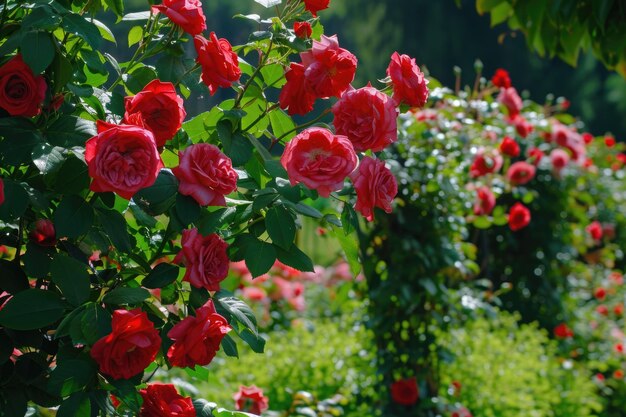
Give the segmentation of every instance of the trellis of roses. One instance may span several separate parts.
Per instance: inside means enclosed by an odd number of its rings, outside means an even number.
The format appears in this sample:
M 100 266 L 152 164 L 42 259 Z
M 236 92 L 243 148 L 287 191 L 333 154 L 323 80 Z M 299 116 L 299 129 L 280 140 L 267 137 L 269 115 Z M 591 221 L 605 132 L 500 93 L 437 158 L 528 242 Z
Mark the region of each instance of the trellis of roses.
M 211 362 L 219 348 L 236 357 L 239 340 L 261 353 L 265 344 L 251 309 L 219 284 L 227 275 L 230 261 L 243 261 L 254 278 L 265 273 L 277 262 L 302 271 L 312 271 L 312 261 L 295 245 L 300 216 L 309 216 L 331 227 L 354 231 L 358 211 L 370 222 L 379 208 L 390 213 L 397 182 L 377 153 L 396 140 L 398 107 L 423 107 L 428 95 L 427 82 L 411 57 L 394 53 L 382 91 L 372 86 L 352 86 L 358 59 L 341 46 L 337 36 L 324 36 L 317 14 L 329 6 L 329 0 L 256 0 L 277 13 L 273 16 L 239 15 L 257 28 L 243 45 L 234 45 L 209 29 L 199 0 L 166 0 L 156 5 L 146 2 L 143 12 L 125 14 L 123 0 L 5 0 L 0 6 L 0 214 L 1 242 L 9 251 L 0 262 L 0 406 L 4 416 L 24 416 L 28 406 L 58 407 L 58 417 L 113 414 L 225 416 L 264 412 L 268 403 L 255 387 L 244 387 L 235 396 L 235 412 L 227 411 L 211 403 L 182 396 L 173 385 L 149 383 L 157 368 L 185 367 L 190 372 Z M 127 35 L 133 58 L 122 63 L 102 48 L 122 41 L 98 17 L 107 9 L 121 22 L 133 24 Z M 228 98 L 190 119 L 183 104 L 191 94 L 211 96 L 219 92 Z M 320 212 L 310 203 L 319 198 L 332 198 L 339 212 Z M 322 115 L 297 125 L 292 116 L 309 114 L 316 107 Z M 319 122 L 332 112 L 334 127 Z

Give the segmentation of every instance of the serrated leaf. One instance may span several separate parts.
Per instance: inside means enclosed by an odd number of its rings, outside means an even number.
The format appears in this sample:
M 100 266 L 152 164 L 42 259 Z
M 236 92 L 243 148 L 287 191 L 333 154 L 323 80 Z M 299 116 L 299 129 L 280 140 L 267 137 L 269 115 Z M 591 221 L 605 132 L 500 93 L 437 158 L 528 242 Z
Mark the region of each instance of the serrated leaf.
M 253 311 L 246 303 L 241 300 L 234 297 L 221 297 L 221 295 L 218 291 L 214 300 L 217 309 L 223 309 L 237 321 L 253 331 L 255 334 L 257 331 L 257 322 Z

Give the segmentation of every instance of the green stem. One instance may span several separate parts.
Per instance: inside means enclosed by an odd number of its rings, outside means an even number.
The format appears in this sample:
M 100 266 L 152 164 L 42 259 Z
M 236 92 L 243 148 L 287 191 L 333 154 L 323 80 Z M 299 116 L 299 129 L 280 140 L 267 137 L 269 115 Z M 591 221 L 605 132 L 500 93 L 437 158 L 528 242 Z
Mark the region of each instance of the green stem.
M 269 46 L 267 51 L 265 54 L 259 53 L 263 55 L 263 58 L 261 59 L 259 64 L 250 77 L 246 82 L 238 95 L 234 104 L 233 108 L 237 109 L 239 106 L 247 90 L 253 81 L 258 75 L 263 67 L 266 63 L 270 53 L 273 47 L 273 40 L 270 40 Z
M 249 125 L 242 130 L 246 132 L 253 127 L 260 121 L 270 112 L 277 108 L 278 108 L 279 104 L 275 102 L 275 104 L 269 107 L 259 116 Z
M 319 116 L 314 119 L 310 121 L 297 126 L 290 130 L 284 133 L 284 134 L 277 138 L 277 142 L 279 142 L 283 139 L 290 134 L 299 130 L 313 125 L 318 122 L 325 116 L 332 111 L 329 107 L 328 109 L 324 110 Z

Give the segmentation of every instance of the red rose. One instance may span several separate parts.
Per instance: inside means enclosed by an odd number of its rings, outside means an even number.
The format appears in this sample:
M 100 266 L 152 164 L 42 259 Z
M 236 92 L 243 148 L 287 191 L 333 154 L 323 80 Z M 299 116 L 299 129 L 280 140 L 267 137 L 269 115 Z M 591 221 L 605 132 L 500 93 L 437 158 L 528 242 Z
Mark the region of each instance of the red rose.
M 204 306 L 196 310 L 195 317 L 189 316 L 178 323 L 168 332 L 168 337 L 175 342 L 168 351 L 167 356 L 172 366 L 192 368 L 197 365 L 203 366 L 209 364 L 213 359 L 218 351 L 223 337 L 232 329 L 229 325 L 226 319 L 217 313 L 212 300 L 209 300 Z
M 520 152 L 520 146 L 513 138 L 506 136 L 501 143 L 499 147 L 500 151 L 504 154 L 508 156 L 513 158 L 519 156 Z
M 530 223 L 531 217 L 530 210 L 522 204 L 518 202 L 514 204 L 511 208 L 509 213 L 508 220 L 509 226 L 512 231 L 517 231 L 525 227 Z
M 351 53 L 345 49 L 339 47 L 338 39 L 336 35 L 329 37 L 322 35 L 320 41 L 313 40 L 313 46 L 311 50 L 300 54 L 305 70 L 305 79 L 310 88 L 318 98 L 336 97 L 340 97 L 349 87 L 354 78 L 357 65 L 357 58 Z
M 528 122 L 525 118 L 520 115 L 517 115 L 510 121 L 514 124 L 517 134 L 523 138 L 526 138 L 534 129 L 533 125 Z
M 218 234 L 211 234 L 207 236 L 203 236 L 199 234 L 198 229 L 185 229 L 182 234 L 182 249 L 174 259 L 174 263 L 184 262 L 186 270 L 183 280 L 189 282 L 196 288 L 204 288 L 210 291 L 218 291 L 220 288 L 219 283 L 225 279 L 228 273 L 229 265 L 229 259 L 226 252 L 228 245 Z
M 305 78 L 305 69 L 302 64 L 294 63 L 290 63 L 290 69 L 284 74 L 287 81 L 281 91 L 279 98 L 280 107 L 287 110 L 289 115 L 296 115 L 294 114 L 304 115 L 310 112 L 313 108 L 316 98 L 315 92 L 311 89 Z
M 50 220 L 46 219 L 40 219 L 35 222 L 35 227 L 30 234 L 30 238 L 36 243 L 42 246 L 56 246 L 56 236 L 54 224 Z
M 154 136 L 150 131 L 137 126 L 127 125 L 115 125 L 98 121 L 98 135 L 93 137 L 86 142 L 85 151 L 85 159 L 88 165 L 89 174 L 94 180 L 90 186 L 91 191 L 102 192 L 112 191 L 126 199 L 130 199 L 136 192 L 153 184 L 163 164 L 158 152 Z
M 148 319 L 147 314 L 139 309 L 129 310 L 114 310 L 112 320 L 112 332 L 95 343 L 90 352 L 92 357 L 98 364 L 101 372 L 115 379 L 128 379 L 141 372 L 155 359 L 161 344 L 161 339 L 152 322 Z
M 407 55 L 401 55 L 396 52 L 393 52 L 390 63 L 387 69 L 387 74 L 391 79 L 393 87 L 393 98 L 397 105 L 404 103 L 412 107 L 420 108 L 424 106 L 428 98 L 429 91 L 427 86 L 428 82 L 424 75 L 416 64 L 415 60 Z
M 303 39 L 307 39 L 311 37 L 312 33 L 312 28 L 310 23 L 305 21 L 306 22 L 295 22 L 294 25 L 294 32 L 297 37 Z
M 398 189 L 395 177 L 385 165 L 384 161 L 374 159 L 370 157 L 364 157 L 357 170 L 352 176 L 357 196 L 355 208 L 358 211 L 369 221 L 374 220 L 374 207 L 378 207 L 390 214 L 392 210 L 391 204 L 397 193 Z
M 551 139 L 555 141 L 559 145 L 570 151 L 573 159 L 579 163 L 583 163 L 585 159 L 586 149 L 585 144 L 585 140 L 581 134 L 560 123 L 557 122 L 552 125 L 552 130 Z
M 624 350 L 624 345 L 621 343 L 617 343 L 614 345 L 614 349 L 615 353 L 622 354 L 624 353 L 625 349 Z
M 606 297 L 607 293 L 606 289 L 602 287 L 599 287 L 594 290 L 594 297 L 599 301 L 603 301 Z
M 468 409 L 464 407 L 460 407 L 451 413 L 450 417 L 473 417 L 471 413 Z
M 600 306 L 596 307 L 596 312 L 601 315 L 606 316 L 608 316 L 609 312 L 608 307 L 607 307 L 604 305 L 598 305 Z
M 550 154 L 550 158 L 553 168 L 557 171 L 561 171 L 569 162 L 570 158 L 569 154 L 565 151 L 561 149 L 554 149 Z
M 620 316 L 621 317 L 624 313 L 624 304 L 618 304 L 614 306 L 613 311 L 616 316 Z
M 609 278 L 612 282 L 614 284 L 619 286 L 623 285 L 624 281 L 623 275 L 621 273 L 617 272 L 614 271 L 609 274 Z
M 511 87 L 511 80 L 509 74 L 506 70 L 502 69 L 497 69 L 491 80 L 494 85 L 494 86 L 502 88 L 507 88 Z
M 133 97 L 126 97 L 125 102 L 125 108 L 126 110 L 123 123 L 130 124 L 136 124 L 149 130 L 153 133 L 158 147 L 164 146 L 167 141 L 173 138 L 181 126 L 186 116 L 186 112 L 183 106 L 183 99 L 177 95 L 173 84 L 168 82 L 164 83 L 155 79 L 145 86 L 143 90 Z M 141 123 L 136 123 L 137 119 L 141 120 Z
M 530 161 L 534 166 L 538 166 L 541 160 L 544 156 L 544 153 L 538 148 L 533 148 L 528 151 L 529 162 Z
M 503 88 L 500 93 L 498 97 L 498 101 L 505 106 L 508 110 L 508 114 L 510 118 L 513 118 L 519 114 L 523 106 L 522 100 L 513 86 L 508 88 Z
M 303 0 L 305 5 L 305 9 L 313 14 L 313 16 L 317 16 L 317 12 L 321 10 L 327 9 L 329 6 L 330 0 Z
M 196 412 L 191 398 L 181 396 L 177 391 L 174 385 L 170 384 L 164 384 L 157 383 L 149 384 L 145 389 L 141 389 L 140 393 L 143 399 L 143 403 L 139 415 L 141 417 L 196 417 Z
M 200 0 L 163 0 L 163 4 L 152 6 L 153 13 L 163 12 L 172 22 L 181 27 L 187 34 L 194 35 L 199 34 L 207 28 L 206 23 L 206 19 L 202 9 L 202 5 Z
M 172 170 L 174 174 L 179 180 L 179 192 L 184 195 L 192 196 L 201 206 L 226 206 L 225 195 L 236 191 L 238 175 L 232 167 L 232 161 L 220 151 L 218 147 L 210 144 L 201 143 L 192 145 L 183 151 L 179 151 L 179 165 Z
M 242 411 L 260 415 L 261 413 L 269 408 L 269 398 L 263 395 L 263 390 L 253 385 L 252 387 L 241 386 L 238 392 L 234 394 L 233 398 L 235 402 L 235 409 L 238 411 Z
M 0 205 L 2 205 L 3 204 L 5 200 L 4 186 L 4 182 L 0 177 Z
M 486 186 L 481 186 L 476 191 L 476 198 L 473 209 L 475 215 L 487 215 L 491 214 L 496 204 L 496 198 L 490 188 Z
M 497 150 L 491 150 L 491 151 L 480 149 L 477 154 L 470 168 L 470 175 L 474 178 L 482 176 L 499 171 L 502 166 L 503 162 L 502 156 L 500 154 Z
M 592 134 L 588 133 L 583 133 L 582 136 L 583 140 L 585 144 L 590 144 L 593 140 L 594 138 Z
M 405 379 L 396 381 L 392 384 L 390 388 L 392 400 L 396 403 L 401 405 L 410 406 L 416 404 L 419 399 L 419 390 L 417 384 L 417 380 L 414 378 Z
M 507 178 L 512 185 L 523 185 L 527 183 L 533 179 L 537 170 L 535 166 L 524 161 L 520 161 L 512 164 L 509 168 L 506 174 Z
M 346 91 L 332 108 L 334 116 L 334 124 L 337 134 L 347 136 L 357 152 L 364 152 L 368 150 L 378 152 L 397 140 L 397 123 L 398 111 L 389 96 L 368 85 L 362 89 Z
M 211 95 L 215 94 L 218 87 L 230 87 L 232 83 L 238 81 L 241 75 L 241 70 L 239 69 L 238 56 L 232 49 L 231 45 L 227 39 L 222 38 L 218 39 L 214 32 L 210 32 L 210 41 L 200 35 L 194 36 L 194 44 L 198 55 L 197 62 L 202 66 L 202 80 L 208 87 Z
M 604 137 L 605 145 L 610 148 L 614 146 L 615 146 L 616 142 L 615 138 L 612 136 L 608 135 Z
M 19 53 L 10 60 L 0 67 L 0 108 L 4 109 L 12 116 L 32 117 L 38 115 L 41 111 L 40 107 L 45 97 L 47 86 L 44 77 L 39 75 L 35 76 L 29 66 L 24 63 L 22 57 Z
M 616 379 L 623 379 L 625 374 L 623 373 L 625 372 L 620 369 L 614 371 L 613 376 Z
M 288 172 L 290 181 L 293 186 L 300 183 L 311 189 L 317 190 L 322 197 L 329 197 L 331 192 L 342 189 L 345 178 L 353 172 L 357 165 L 358 159 L 351 142 L 345 136 L 335 135 L 326 129 L 316 127 L 305 130 L 291 140 L 286 146 L 280 162 Z

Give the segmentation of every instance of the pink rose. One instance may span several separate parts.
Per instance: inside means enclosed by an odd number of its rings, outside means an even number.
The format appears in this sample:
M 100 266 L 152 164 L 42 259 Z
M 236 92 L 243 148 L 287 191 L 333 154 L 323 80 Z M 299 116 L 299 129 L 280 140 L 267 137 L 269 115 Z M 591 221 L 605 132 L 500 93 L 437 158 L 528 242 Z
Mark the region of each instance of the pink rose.
M 502 88 L 498 97 L 498 101 L 505 106 L 508 110 L 508 114 L 510 118 L 513 118 L 519 114 L 523 106 L 523 103 L 521 98 L 514 87 L 507 88 Z
M 238 175 L 232 167 L 231 160 L 214 145 L 203 143 L 192 145 L 183 151 L 179 151 L 179 165 L 171 170 L 180 181 L 179 190 L 180 194 L 191 196 L 202 206 L 226 206 L 225 196 L 237 190 Z
M 565 151 L 561 149 L 554 149 L 550 154 L 550 159 L 553 167 L 558 173 L 569 163 L 570 158 L 569 154 Z
M 183 262 L 186 268 L 186 271 L 183 280 L 189 282 L 196 288 L 204 288 L 210 291 L 218 291 L 220 288 L 220 282 L 224 280 L 228 274 L 229 260 L 226 252 L 229 245 L 217 234 L 211 234 L 207 236 L 200 235 L 197 228 L 183 230 L 182 236 L 182 250 L 178 253 L 173 262 L 178 263 Z
M 302 182 L 306 187 L 316 190 L 323 197 L 328 197 L 332 191 L 342 190 L 345 178 L 353 172 L 357 165 L 358 159 L 352 144 L 346 136 L 334 135 L 329 130 L 315 127 L 305 130 L 291 140 L 286 146 L 280 162 L 288 173 L 292 186 Z
M 510 166 L 506 174 L 507 178 L 512 185 L 523 185 L 527 183 L 533 179 L 537 170 L 535 166 L 524 161 L 520 161 L 516 162 Z
M 474 214 L 479 215 L 489 215 L 493 210 L 496 204 L 496 200 L 495 196 L 489 187 L 485 186 L 481 186 L 476 191 L 476 200 L 473 208 Z
M 362 160 L 358 169 L 352 176 L 357 198 L 355 209 L 361 213 L 368 221 L 374 220 L 374 207 L 379 207 L 389 214 L 392 210 L 391 203 L 397 194 L 398 189 L 396 180 L 394 176 L 382 160 L 377 160 L 366 156 Z
M 124 123 L 129 124 L 136 124 L 149 130 L 153 133 L 158 147 L 164 146 L 167 141 L 173 138 L 180 128 L 186 116 L 186 112 L 183 106 L 183 99 L 177 94 L 173 84 L 155 79 L 145 86 L 137 95 L 125 98 L 125 108 Z M 139 119 L 141 123 L 133 123 Z
M 404 103 L 412 107 L 420 108 L 424 106 L 428 98 L 429 91 L 427 87 L 428 81 L 416 64 L 415 60 L 407 55 L 401 55 L 397 52 L 393 52 L 390 63 L 387 69 L 387 75 L 391 78 L 391 82 L 393 86 L 393 98 L 397 105 Z
M 153 13 L 162 12 L 173 22 L 180 27 L 187 33 L 191 35 L 195 35 L 199 34 L 206 29 L 206 19 L 202 9 L 202 5 L 200 0 L 163 0 L 163 4 L 161 5 L 152 6 Z
M 235 409 L 238 411 L 243 411 L 259 415 L 269 408 L 269 398 L 263 395 L 263 391 L 254 385 L 249 387 L 245 386 L 241 386 L 238 392 L 234 394 L 233 398 L 235 402 Z
M 473 162 L 470 168 L 470 174 L 472 178 L 475 178 L 499 171 L 503 163 L 503 158 L 497 150 L 490 150 L 480 149 L 477 153 Z
M 279 98 L 280 107 L 287 110 L 289 115 L 304 115 L 310 112 L 313 108 L 316 98 L 315 92 L 311 89 L 305 78 L 305 67 L 301 64 L 295 63 L 291 63 L 290 68 L 285 75 L 287 81 L 281 91 Z
M 313 46 L 311 50 L 300 54 L 302 62 L 305 68 L 305 78 L 311 89 L 318 98 L 336 97 L 340 97 L 349 87 L 354 78 L 357 65 L 357 58 L 351 53 L 345 49 L 339 47 L 338 39 L 336 35 L 329 37 L 322 35 L 320 41 L 313 40 Z
M 196 62 L 200 64 L 202 68 L 202 80 L 208 87 L 211 95 L 215 94 L 218 87 L 229 88 L 234 82 L 238 81 L 241 75 L 237 54 L 233 52 L 232 47 L 228 40 L 223 38 L 218 39 L 214 32 L 210 32 L 210 41 L 200 35 L 194 36 L 194 43 L 196 51 L 198 55 Z
M 85 160 L 88 166 L 89 175 L 94 179 L 89 188 L 96 192 L 103 192 L 112 191 L 126 199 L 130 199 L 136 192 L 153 184 L 163 164 L 157 148 L 154 136 L 150 131 L 137 126 L 127 125 L 115 125 L 98 121 L 98 134 L 86 142 L 85 151 Z
M 390 97 L 369 85 L 361 89 L 347 91 L 332 108 L 334 116 L 334 124 L 337 134 L 347 136 L 353 144 L 355 151 L 362 152 L 369 150 L 378 152 L 397 140 L 397 120 L 398 112 Z
M 518 143 L 513 138 L 506 136 L 503 140 L 499 146 L 500 151 L 504 154 L 510 157 L 514 158 L 520 155 L 520 147 Z

